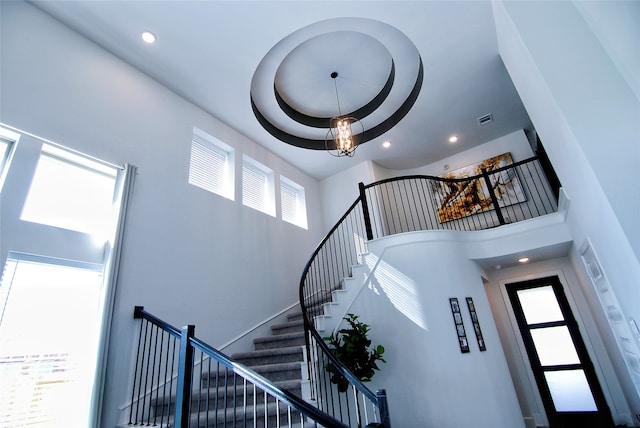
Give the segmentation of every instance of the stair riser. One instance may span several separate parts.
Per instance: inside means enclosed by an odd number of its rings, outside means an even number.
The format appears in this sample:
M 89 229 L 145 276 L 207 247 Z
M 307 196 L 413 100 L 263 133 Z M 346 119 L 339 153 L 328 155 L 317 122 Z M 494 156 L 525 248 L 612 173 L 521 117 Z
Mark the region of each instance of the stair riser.
M 210 415 L 208 422 L 204 416 L 200 417 L 199 421 L 193 418 L 190 425 L 205 428 L 227 426 L 250 427 L 254 426 L 261 427 L 267 426 L 269 427 L 288 426 L 288 417 L 286 411 L 281 410 L 279 419 L 274 415 L 269 414 L 266 426 L 263 415 L 264 411 L 258 413 L 259 415 L 254 423 L 253 414 L 249 414 L 245 417 L 238 410 L 235 415 L 235 425 L 234 422 L 234 415 L 231 409 L 225 417 L 221 415 L 216 422 L 214 419 L 214 415 Z M 300 423 L 300 415 L 296 412 L 292 412 L 291 424 L 295 426 L 295 425 Z M 283 405 L 282 407 L 287 407 Z
M 289 321 L 298 321 L 303 320 L 303 316 L 301 311 L 296 313 L 287 315 L 288 322 Z M 316 306 L 318 307 L 314 306 L 314 309 L 310 308 L 309 307 L 309 312 L 310 316 L 322 315 L 323 314 L 323 310 L 321 306 L 321 305 Z M 326 302 L 329 303 L 331 302 Z
M 291 333 L 303 332 L 304 331 L 304 327 L 301 323 L 300 325 L 295 325 L 284 327 L 272 328 L 272 332 L 274 335 L 278 335 L 282 334 Z
M 269 356 L 259 357 L 253 357 L 237 359 L 235 361 L 248 367 L 280 363 L 299 362 L 303 362 L 303 355 L 301 350 L 299 353 L 293 354 L 286 354 Z
M 233 411 L 234 398 L 232 393 L 228 393 L 225 403 L 224 393 L 221 392 L 217 397 L 215 393 L 211 393 L 207 401 L 206 393 L 199 397 L 197 395 L 197 391 L 191 402 L 191 409 L 194 413 L 198 411 L 203 412 L 207 410 L 215 412 L 224 410 L 226 404 L 227 412 L 231 414 Z M 175 403 L 172 402 L 170 406 L 164 405 L 164 410 L 162 405 L 156 405 L 151 409 L 159 422 L 161 418 L 166 419 L 175 414 Z M 237 411 L 241 411 L 244 405 L 244 396 L 243 392 L 240 388 L 236 394 Z M 254 402 L 253 388 L 248 386 L 246 401 L 247 406 L 253 406 Z M 264 402 L 264 394 L 259 390 L 254 400 L 257 405 L 262 405 Z M 301 388 L 288 389 L 286 390 L 299 397 L 301 396 Z M 268 399 L 270 403 L 274 401 L 270 396 Z
M 305 345 L 305 341 L 304 337 L 284 339 L 281 340 L 274 336 L 273 340 L 255 343 L 255 350 L 261 350 L 274 349 L 282 347 L 301 346 Z
M 266 378 L 270 380 L 275 382 L 279 381 L 292 380 L 301 380 L 301 368 L 286 370 L 276 371 L 272 371 L 263 373 L 257 372 Z
M 232 390 L 228 390 L 225 404 L 225 397 L 222 391 L 218 394 L 214 392 L 210 392 L 208 400 L 207 395 L 203 390 L 202 396 L 198 397 L 198 392 L 194 392 L 191 401 L 191 412 L 195 413 L 198 412 L 198 401 L 200 405 L 199 409 L 201 412 L 206 411 L 208 406 L 209 411 L 222 410 L 227 406 L 227 412 L 233 412 L 233 407 L 234 399 Z M 152 411 L 158 420 L 164 415 L 164 418 L 175 414 L 175 401 L 170 404 L 172 405 L 152 404 Z M 239 408 L 243 408 L 245 400 L 243 388 L 239 388 L 236 392 L 235 400 Z M 246 395 L 246 401 L 248 407 L 254 405 L 253 396 L 253 387 L 247 387 Z M 264 394 L 261 390 L 257 390 L 255 403 L 259 405 L 264 404 Z M 302 387 L 297 388 L 288 388 L 286 390 L 299 397 L 302 397 Z M 269 402 L 273 402 L 273 398 L 268 396 Z
M 256 372 L 268 379 L 275 382 L 289 380 L 301 380 L 302 376 L 301 368 L 299 365 L 298 367 L 284 368 L 281 370 L 263 370 L 257 369 Z M 233 386 L 233 379 L 231 376 L 227 378 L 225 383 L 224 375 L 222 374 L 216 386 L 216 377 L 214 373 L 209 376 L 203 377 L 201 381 L 201 388 L 206 389 L 210 384 L 212 388 L 224 388 L 225 385 L 229 386 Z M 236 381 L 236 385 L 242 385 L 243 380 L 237 377 Z

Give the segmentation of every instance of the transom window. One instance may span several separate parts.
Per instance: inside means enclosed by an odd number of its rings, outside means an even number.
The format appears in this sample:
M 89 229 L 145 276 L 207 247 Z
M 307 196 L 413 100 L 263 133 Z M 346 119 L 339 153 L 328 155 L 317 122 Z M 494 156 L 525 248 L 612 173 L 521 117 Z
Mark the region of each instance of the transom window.
M 196 186 L 234 201 L 234 150 L 228 145 L 196 128 L 194 128 L 194 132 L 192 140 L 190 165 L 189 174 L 189 183 Z
M 296 225 L 305 229 L 307 228 L 306 204 L 305 197 L 304 188 L 291 180 L 283 176 L 280 176 L 281 211 L 282 220 Z
M 245 155 L 243 158 L 243 203 L 244 205 L 258 210 L 270 215 L 275 216 L 274 179 L 274 171 L 251 158 Z
M 9 151 L 10 145 L 11 142 L 5 139 L 1 136 L 0 137 L 0 172 L 2 171 Z
M 12 145 L 19 139 L 19 135 L 7 129 L 0 127 L 0 190 L 2 189 L 5 178 L 6 164 L 10 154 Z
M 113 199 L 117 169 L 51 145 L 43 144 L 37 166 L 20 219 L 26 221 L 102 236 L 106 236 L 106 231 L 110 229 L 113 218 Z

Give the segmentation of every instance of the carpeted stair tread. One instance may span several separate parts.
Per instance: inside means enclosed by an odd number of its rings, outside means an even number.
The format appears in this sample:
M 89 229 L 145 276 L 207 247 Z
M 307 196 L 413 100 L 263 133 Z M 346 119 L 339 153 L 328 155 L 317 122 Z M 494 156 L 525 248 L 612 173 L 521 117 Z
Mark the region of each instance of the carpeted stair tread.
M 292 346 L 290 347 L 283 347 L 275 349 L 260 350 L 234 353 L 231 357 L 235 360 L 244 358 L 248 358 L 256 356 L 265 356 L 275 354 L 296 354 L 302 351 L 300 346 Z
M 284 323 L 278 324 L 271 326 L 272 334 L 277 335 L 292 332 L 304 331 L 304 323 L 302 319 L 291 321 Z
M 301 346 L 305 344 L 305 331 L 299 331 L 301 332 L 286 333 L 253 339 L 254 345 L 256 350 L 271 349 L 281 347 L 288 347 L 297 345 Z
M 295 346 L 260 350 L 236 353 L 232 355 L 232 359 L 247 366 L 260 365 L 270 362 L 275 363 L 301 361 L 303 360 L 303 351 L 301 346 L 297 345 Z
M 297 362 L 291 362 L 289 363 L 283 363 L 269 364 L 257 366 L 252 366 L 251 369 L 256 372 L 266 377 L 265 373 L 281 371 L 297 370 L 299 372 L 301 368 L 301 363 Z

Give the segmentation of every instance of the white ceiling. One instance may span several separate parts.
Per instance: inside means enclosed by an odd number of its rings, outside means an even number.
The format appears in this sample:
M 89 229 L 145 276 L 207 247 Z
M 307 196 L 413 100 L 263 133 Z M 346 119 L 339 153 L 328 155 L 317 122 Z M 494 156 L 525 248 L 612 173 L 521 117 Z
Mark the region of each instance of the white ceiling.
M 533 129 L 530 121 L 499 57 L 490 1 L 206 1 L 41 1 L 32 3 L 274 153 L 319 179 L 369 159 L 389 169 L 412 168 L 434 162 L 519 129 Z M 279 140 L 263 129 L 253 113 L 250 94 L 255 71 L 272 48 L 290 49 L 282 44 L 296 35 L 287 63 L 299 65 L 300 73 L 281 73 L 291 81 L 291 102 L 303 106 L 306 99 L 313 99 L 306 107 L 322 110 L 336 98 L 329 70 L 352 76 L 352 80 L 373 80 L 389 75 L 376 70 L 381 67 L 388 71 L 390 61 L 382 59 L 380 52 L 390 49 L 384 31 L 351 40 L 373 39 L 372 45 L 358 42 L 341 53 L 332 51 L 342 46 L 331 34 L 306 40 L 304 31 L 322 21 L 337 18 L 378 21 L 399 31 L 414 45 L 422 61 L 424 73 L 421 90 L 413 107 L 393 128 L 358 148 L 353 158 L 336 158 L 323 151 L 298 148 Z M 397 68 L 394 88 L 413 84 L 402 71 L 404 55 L 391 52 Z M 152 31 L 158 39 L 155 45 L 145 45 L 139 36 L 143 30 Z M 346 90 L 340 94 L 341 104 L 353 103 L 355 97 Z M 494 121 L 480 128 L 476 119 L 490 113 Z M 326 74 L 330 90 L 314 84 Z M 337 29 L 352 34 L 361 30 L 344 25 Z M 459 142 L 454 145 L 447 142 L 449 135 L 459 135 Z M 390 140 L 393 146 L 385 150 L 380 143 Z M 300 56 L 302 44 L 313 48 Z

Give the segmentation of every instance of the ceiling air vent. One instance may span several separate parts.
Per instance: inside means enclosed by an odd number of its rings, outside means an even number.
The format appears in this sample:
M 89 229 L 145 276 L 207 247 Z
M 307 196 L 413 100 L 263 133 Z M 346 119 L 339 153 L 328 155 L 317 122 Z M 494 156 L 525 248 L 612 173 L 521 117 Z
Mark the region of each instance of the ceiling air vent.
M 489 114 L 482 116 L 477 119 L 478 120 L 478 124 L 481 126 L 485 125 L 493 121 L 493 119 L 492 114 Z

